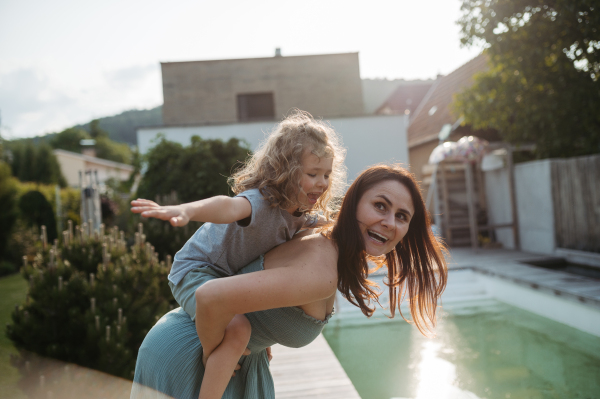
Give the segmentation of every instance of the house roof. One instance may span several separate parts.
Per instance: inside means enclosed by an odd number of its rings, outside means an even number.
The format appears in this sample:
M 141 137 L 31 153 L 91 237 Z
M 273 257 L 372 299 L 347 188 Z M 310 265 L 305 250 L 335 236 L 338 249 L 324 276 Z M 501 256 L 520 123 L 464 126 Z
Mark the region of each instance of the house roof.
M 409 148 L 438 139 L 438 135 L 444 124 L 454 124 L 458 118 L 451 113 L 450 106 L 453 100 L 453 96 L 472 85 L 474 75 L 487 69 L 487 57 L 483 54 L 479 55 L 446 76 L 439 77 L 431 87 L 421 103 L 412 115 L 407 133 Z
M 434 83 L 433 79 L 428 81 L 406 81 L 401 83 L 396 89 L 387 99 L 384 103 L 379 106 L 375 113 L 378 114 L 405 114 L 408 109 L 409 114 L 413 114 L 421 102 Z
M 65 156 L 82 160 L 89 163 L 93 163 L 99 165 L 116 169 L 119 169 L 131 172 L 133 172 L 134 168 L 132 165 L 116 162 L 100 158 L 73 152 L 60 149 L 56 149 L 52 152 L 57 155 Z

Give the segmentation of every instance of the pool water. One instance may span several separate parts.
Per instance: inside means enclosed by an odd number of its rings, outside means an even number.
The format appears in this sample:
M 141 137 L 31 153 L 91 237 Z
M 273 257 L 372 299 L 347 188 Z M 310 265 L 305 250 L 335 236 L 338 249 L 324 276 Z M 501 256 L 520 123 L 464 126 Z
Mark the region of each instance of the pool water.
M 355 317 L 334 317 L 324 331 L 324 335 L 361 397 L 365 399 L 411 398 L 415 399 L 502 398 L 600 398 L 600 338 L 545 318 L 493 300 L 487 300 L 474 306 L 458 306 L 444 310 L 437 328 L 437 336 L 432 339 L 423 337 L 416 328 L 399 318 L 389 321 L 381 313 L 373 321 Z

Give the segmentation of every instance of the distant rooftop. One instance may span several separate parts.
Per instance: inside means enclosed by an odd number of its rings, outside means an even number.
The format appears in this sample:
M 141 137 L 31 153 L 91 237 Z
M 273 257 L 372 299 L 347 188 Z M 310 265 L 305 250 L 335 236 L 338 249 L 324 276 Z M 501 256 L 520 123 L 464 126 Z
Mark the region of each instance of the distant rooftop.
M 454 95 L 473 85 L 473 78 L 477 73 L 484 72 L 487 68 L 487 58 L 483 53 L 468 62 L 449 74 L 438 78 L 425 96 L 422 103 L 415 111 L 411 117 L 411 121 L 408 130 L 408 137 L 409 147 L 415 146 L 438 139 L 438 134 L 444 124 L 454 124 L 459 118 L 452 114 L 450 107 Z

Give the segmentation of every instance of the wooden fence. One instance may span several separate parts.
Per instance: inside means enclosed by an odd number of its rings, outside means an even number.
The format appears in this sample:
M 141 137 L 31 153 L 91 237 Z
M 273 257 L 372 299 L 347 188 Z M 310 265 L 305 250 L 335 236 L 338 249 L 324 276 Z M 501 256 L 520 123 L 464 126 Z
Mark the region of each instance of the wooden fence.
M 557 159 L 552 161 L 551 166 L 556 242 L 557 247 L 595 252 L 600 252 L 600 155 L 589 156 L 566 159 Z

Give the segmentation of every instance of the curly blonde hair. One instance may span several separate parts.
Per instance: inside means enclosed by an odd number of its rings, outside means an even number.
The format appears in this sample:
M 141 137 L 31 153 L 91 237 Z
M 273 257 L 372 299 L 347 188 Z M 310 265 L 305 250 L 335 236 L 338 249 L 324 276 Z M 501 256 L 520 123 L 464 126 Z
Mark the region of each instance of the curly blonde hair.
M 291 114 L 281 121 L 240 169 L 236 171 L 229 180 L 233 193 L 238 194 L 249 189 L 258 188 L 265 199 L 270 202 L 271 206 L 278 206 L 283 209 L 287 209 L 298 204 L 299 183 L 302 176 L 302 158 L 304 151 L 308 149 L 319 158 L 333 158 L 333 165 L 328 188 L 318 199 L 311 212 L 322 212 L 327 219 L 334 210 L 334 205 L 330 202 L 334 198 L 339 198 L 343 195 L 346 173 L 344 162 L 346 150 L 342 147 L 340 137 L 330 125 L 322 121 L 314 119 L 309 113 L 295 109 Z

